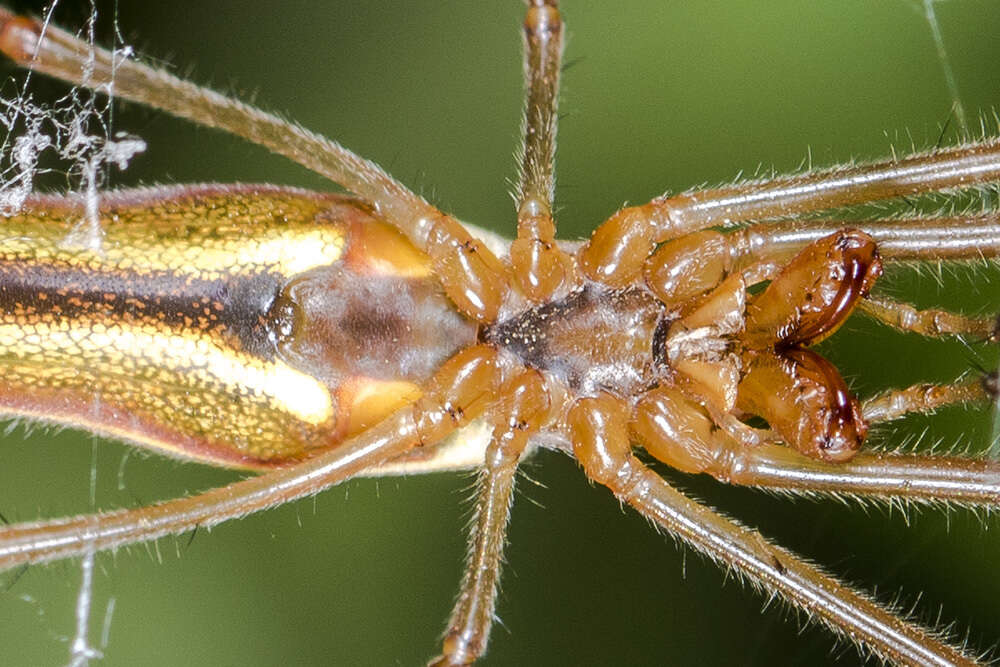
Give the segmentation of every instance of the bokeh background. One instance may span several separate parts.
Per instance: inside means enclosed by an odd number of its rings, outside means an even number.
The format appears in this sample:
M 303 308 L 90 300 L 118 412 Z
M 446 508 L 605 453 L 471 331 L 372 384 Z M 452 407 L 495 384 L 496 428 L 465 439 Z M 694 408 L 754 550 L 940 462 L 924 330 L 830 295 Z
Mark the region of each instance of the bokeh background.
M 796 169 L 811 152 L 813 164 L 826 165 L 934 144 L 952 106 L 930 30 L 916 1 L 606 2 L 565 0 L 569 34 L 558 160 L 559 220 L 563 237 L 583 236 L 621 204 L 753 172 Z M 445 473 L 421 478 L 352 481 L 318 497 L 205 532 L 99 557 L 90 638 L 100 645 L 105 606 L 115 600 L 101 665 L 419 665 L 435 651 L 460 575 L 471 477 Z M 115 15 L 123 38 L 144 54 L 193 79 L 241 95 L 339 140 L 463 219 L 508 233 L 514 228 L 510 191 L 520 111 L 520 2 L 223 2 L 156 3 L 121 0 L 100 4 L 105 44 Z M 584 479 L 573 460 L 542 452 L 525 467 L 514 512 L 499 615 L 486 665 L 565 664 L 857 664 L 854 650 L 757 596 L 688 550 L 680 549 Z M 921 618 L 951 620 L 980 649 L 1000 640 L 1000 533 L 997 522 L 961 512 L 865 510 L 852 503 L 790 501 L 667 473 L 679 485 L 851 580 L 916 609 Z M 129 506 L 225 484 L 241 475 L 147 455 L 76 432 L 13 428 L 0 444 L 0 511 L 11 522 L 87 511 L 91 471 L 96 471 L 98 508 Z M 257 148 L 137 107 L 117 108 L 114 128 L 143 136 L 150 146 L 113 185 L 217 181 L 271 182 L 325 189 L 322 180 Z M 66 664 L 81 569 L 73 561 L 5 575 L 0 588 L 0 662 L 15 665 Z M 897 335 L 856 318 L 822 349 L 865 396 L 887 386 L 950 378 L 975 364 L 996 364 L 995 352 Z M 963 102 L 975 125 L 1000 102 L 1000 8 L 990 0 L 956 0 L 935 6 Z M 950 303 L 975 312 L 1000 310 L 997 271 L 969 271 L 890 275 L 890 291 L 925 304 Z M 991 437 L 992 413 L 960 410 L 910 421 L 888 435 L 892 444 L 925 432 L 924 440 L 983 448 Z M 79 27 L 88 15 L 88 3 L 64 0 L 57 16 L 61 25 Z M 40 96 L 65 90 L 36 78 L 31 85 Z

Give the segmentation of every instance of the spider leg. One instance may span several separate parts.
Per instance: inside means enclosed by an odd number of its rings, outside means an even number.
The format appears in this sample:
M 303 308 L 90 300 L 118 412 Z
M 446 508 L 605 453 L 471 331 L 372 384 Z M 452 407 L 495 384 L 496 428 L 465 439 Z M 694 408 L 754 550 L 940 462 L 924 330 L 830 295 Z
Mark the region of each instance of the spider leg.
M 865 420 L 870 423 L 878 423 L 892 421 L 913 413 L 928 413 L 945 406 L 968 403 L 982 402 L 992 397 L 984 379 L 976 379 L 971 381 L 967 380 L 944 384 L 920 383 L 904 389 L 890 390 L 864 401 L 862 405 L 862 413 Z
M 438 210 L 372 162 L 358 156 L 336 142 L 269 113 L 171 75 L 165 71 L 128 60 L 92 45 L 54 26 L 43 26 L 37 21 L 0 9 L 0 51 L 22 66 L 79 85 L 153 107 L 204 126 L 221 129 L 266 148 L 338 183 L 370 203 L 381 217 L 398 228 L 420 249 L 428 253 L 445 291 L 462 313 L 478 321 L 494 320 L 507 286 L 506 270 L 487 247 L 467 231 L 458 221 Z
M 754 448 L 743 447 L 720 452 L 716 457 L 716 467 L 703 470 L 722 482 L 814 497 L 818 495 L 849 496 L 867 500 L 895 500 L 949 504 L 994 509 L 1000 504 L 1000 463 L 988 459 L 885 453 L 860 453 L 848 462 L 832 464 L 806 457 L 782 445 L 765 444 Z
M 493 620 L 504 549 L 506 528 L 510 515 L 517 467 L 530 437 L 551 419 L 551 405 L 543 378 L 537 371 L 527 370 L 508 381 L 502 386 L 493 412 L 494 436 L 486 452 L 484 466 L 480 472 L 469 552 L 459 594 L 445 633 L 442 654 L 432 661 L 433 665 L 464 665 L 472 663 L 484 654 Z
M 575 454 L 590 478 L 608 487 L 616 496 L 675 537 L 769 592 L 774 592 L 812 618 L 819 620 L 839 634 L 872 651 L 884 660 L 904 664 L 975 664 L 975 658 L 941 640 L 938 634 L 903 619 L 865 595 L 845 585 L 786 550 L 774 545 L 758 532 L 735 522 L 681 494 L 632 455 L 628 437 L 628 409 L 621 401 L 605 393 L 597 397 L 581 399 L 571 408 L 567 420 Z
M 589 277 L 615 287 L 625 286 L 639 273 L 645 260 L 658 243 L 708 227 L 733 225 L 746 221 L 787 217 L 888 198 L 948 189 L 968 188 L 1000 179 L 1000 141 L 993 139 L 875 164 L 761 181 L 754 181 L 655 199 L 645 205 L 623 208 L 595 230 L 579 257 L 582 270 Z
M 941 309 L 918 309 L 909 304 L 878 296 L 872 296 L 858 304 L 859 310 L 880 322 L 895 329 L 912 332 L 926 337 L 969 336 L 981 341 L 996 341 L 998 324 L 996 317 L 971 317 Z
M 464 350 L 445 362 L 429 383 L 425 394 L 414 403 L 400 409 L 378 424 L 332 450 L 295 465 L 193 496 L 135 509 L 0 527 L 0 569 L 82 555 L 88 551 L 113 549 L 123 545 L 211 526 L 321 491 L 362 471 L 421 445 L 438 442 L 456 429 L 483 413 L 493 402 L 499 378 L 496 351 L 488 346 L 476 346 Z
M 554 0 L 531 0 L 524 22 L 524 61 L 525 95 L 521 157 L 521 176 L 517 191 L 517 237 L 511 246 L 510 253 L 514 280 L 520 290 L 530 301 L 538 303 L 552 297 L 573 276 L 574 268 L 570 256 L 556 245 L 552 206 L 554 196 L 558 90 L 563 42 L 563 26 L 557 4 Z
M 985 213 L 980 215 L 861 220 L 855 221 L 822 219 L 812 220 L 786 220 L 748 226 L 734 231 L 727 236 L 734 247 L 734 254 L 738 256 L 737 263 L 744 264 L 763 261 L 780 262 L 787 260 L 807 245 L 840 229 L 855 227 L 862 229 L 874 238 L 884 260 L 941 260 L 974 261 L 1000 257 L 1000 213 Z
M 511 379 L 501 389 L 494 415 L 494 434 L 480 472 L 468 557 L 460 591 L 445 634 L 442 654 L 431 662 L 435 665 L 466 665 L 484 655 L 494 615 L 507 524 L 510 516 L 516 470 L 530 435 L 550 419 L 548 391 L 540 373 L 531 369 Z M 573 270 L 571 257 L 555 244 L 555 225 L 552 214 L 557 107 L 563 28 L 556 1 L 532 0 L 524 21 L 524 58 L 525 98 L 521 176 L 517 192 L 517 236 L 510 249 L 515 284 L 531 302 L 547 300 L 563 285 Z

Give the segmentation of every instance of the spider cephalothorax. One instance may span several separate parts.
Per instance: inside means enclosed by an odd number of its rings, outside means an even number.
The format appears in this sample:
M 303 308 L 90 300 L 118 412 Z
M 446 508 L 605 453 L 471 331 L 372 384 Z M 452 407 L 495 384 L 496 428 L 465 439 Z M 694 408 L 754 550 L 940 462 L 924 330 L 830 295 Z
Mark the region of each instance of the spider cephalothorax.
M 833 333 L 882 272 L 874 241 L 865 232 L 845 230 L 816 241 L 790 261 L 763 292 L 747 300 L 747 282 L 739 272 L 727 278 L 720 272 L 717 285 L 706 284 L 704 273 L 685 277 L 679 251 L 700 257 L 729 250 L 725 237 L 715 234 L 683 238 L 680 251 L 668 242 L 655 259 L 671 270 L 668 287 L 643 278 L 631 287 L 614 288 L 586 280 L 557 297 L 487 328 L 482 339 L 512 354 L 521 364 L 545 372 L 548 380 L 563 385 L 560 394 L 581 397 L 606 393 L 624 401 L 623 410 L 636 411 L 642 443 L 664 461 L 691 473 L 705 470 L 689 460 L 694 449 L 726 448 L 736 443 L 695 445 L 687 440 L 675 456 L 667 452 L 678 444 L 678 418 L 716 420 L 715 426 L 698 432 L 726 431 L 729 438 L 750 445 L 768 439 L 733 416 L 735 412 L 766 418 L 781 439 L 808 455 L 831 462 L 850 459 L 862 444 L 867 430 L 858 405 L 832 364 L 804 347 Z M 759 267 L 751 264 L 743 269 L 749 275 L 758 275 Z M 646 270 L 645 276 L 657 276 L 657 268 Z

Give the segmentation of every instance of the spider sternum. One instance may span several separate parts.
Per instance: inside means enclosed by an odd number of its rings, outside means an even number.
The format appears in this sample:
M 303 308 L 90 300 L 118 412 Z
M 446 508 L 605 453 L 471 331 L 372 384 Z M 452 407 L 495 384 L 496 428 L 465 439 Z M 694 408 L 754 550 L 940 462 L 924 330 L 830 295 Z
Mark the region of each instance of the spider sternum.
M 481 339 L 511 353 L 527 366 L 552 374 L 578 394 L 587 395 L 604 390 L 624 397 L 637 395 L 671 373 L 663 357 L 656 356 L 654 342 L 658 331 L 665 330 L 675 317 L 654 297 L 643 288 L 612 289 L 589 281 L 582 287 L 556 300 L 528 308 L 503 321 L 485 328 L 481 334 Z

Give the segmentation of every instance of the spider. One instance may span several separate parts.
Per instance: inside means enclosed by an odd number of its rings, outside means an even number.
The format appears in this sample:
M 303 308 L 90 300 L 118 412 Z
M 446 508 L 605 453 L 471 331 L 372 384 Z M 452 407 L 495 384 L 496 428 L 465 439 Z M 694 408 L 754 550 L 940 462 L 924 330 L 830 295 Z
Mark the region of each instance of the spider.
M 628 192 L 627 196 L 634 201 L 642 201 L 644 193 L 650 196 L 657 194 L 665 187 L 663 174 L 666 167 L 663 163 L 667 161 L 661 158 L 661 162 L 657 163 L 657 167 L 647 169 L 648 185 L 636 185 L 634 182 L 630 185 L 615 189 L 609 186 L 606 189 L 602 184 L 601 189 L 606 191 L 607 195 L 613 197 L 620 197 L 622 192 Z M 673 578 L 678 569 L 677 561 L 672 559 L 670 562 L 675 564 L 668 565 L 666 571 L 652 567 L 647 568 L 638 564 L 633 567 L 642 571 L 641 578 L 644 586 L 652 588 L 656 593 L 653 597 L 657 600 L 666 605 L 672 606 L 677 605 L 676 600 L 661 587 L 665 585 L 662 580 Z M 673 177 L 673 180 L 668 184 L 676 189 L 680 189 L 690 184 L 691 180 L 710 179 L 714 178 L 717 180 L 724 178 L 728 178 L 732 176 L 733 165 L 731 156 L 727 155 L 724 157 L 727 160 L 725 170 L 719 171 L 717 175 L 704 175 L 698 174 L 692 175 L 687 165 L 680 165 L 679 172 L 684 175 Z M 879 130 L 887 125 L 891 127 L 902 126 L 914 126 L 919 128 L 922 122 L 935 128 L 934 124 L 941 119 L 941 113 L 930 115 L 929 120 L 924 121 L 902 121 L 897 123 L 895 119 L 881 121 L 877 126 Z M 802 137 L 797 143 L 793 140 L 789 141 L 790 153 L 784 156 L 773 158 L 776 162 L 784 159 L 789 167 L 795 166 L 790 155 L 798 157 L 802 154 L 802 146 L 811 139 Z M 558 523 L 552 515 L 557 510 L 554 506 L 547 492 L 542 495 L 541 501 L 549 505 L 549 510 L 542 514 L 540 519 L 545 521 L 546 530 L 553 531 L 557 529 L 553 524 Z M 824 514 L 815 508 L 803 503 L 797 503 L 792 509 L 787 520 L 791 522 L 797 521 L 801 521 L 801 518 L 797 519 L 794 517 L 801 517 L 804 512 L 807 515 Z M 508 578 L 506 582 L 507 598 L 509 603 L 516 603 L 517 594 L 513 587 L 516 586 L 520 587 L 517 574 L 521 574 L 520 570 L 528 565 L 518 567 L 515 565 L 514 571 L 515 575 Z M 564 635 L 550 628 L 546 632 L 547 635 L 551 635 L 553 642 L 561 641 L 564 643 L 573 643 L 578 634 L 588 634 L 584 632 L 573 632 L 567 631 Z M 693 570 L 697 572 L 696 568 L 700 568 L 695 559 L 691 559 L 687 566 L 688 577 L 693 579 L 699 576 L 712 579 L 713 595 L 718 595 L 717 588 L 718 588 L 717 579 L 712 577 L 712 575 L 700 575 L 691 573 Z M 852 147 L 845 148 L 843 153 L 836 154 L 833 159 L 845 159 L 855 152 L 864 152 L 869 155 L 875 155 L 872 151 L 883 152 L 883 146 L 876 149 L 856 149 Z M 648 539 L 645 550 L 649 551 L 652 547 L 651 545 L 658 545 L 660 540 L 654 537 L 646 538 L 640 538 L 641 527 L 637 526 L 629 534 L 632 540 Z M 570 16 L 570 25 L 571 35 L 578 35 L 587 34 L 576 15 L 574 11 Z M 303 514 L 308 515 L 303 519 L 311 524 L 310 531 L 316 523 L 324 523 L 330 519 L 329 515 L 331 514 L 333 510 L 328 509 L 320 514 L 321 521 L 310 520 L 308 511 L 304 509 Z M 751 170 L 754 165 L 754 160 L 761 154 L 747 149 L 744 162 Z M 502 633 L 498 635 L 498 641 L 494 643 L 492 657 L 502 660 L 503 653 L 497 654 L 498 650 L 502 650 L 500 642 L 504 641 Z M 523 637 L 521 628 L 511 629 L 512 635 L 512 643 L 519 644 L 524 637 Z M 571 130 L 573 120 L 571 115 L 571 120 L 562 127 L 563 132 L 562 136 L 564 140 L 563 148 L 569 140 L 567 136 Z M 765 635 L 770 636 L 774 642 L 784 641 L 787 635 L 779 634 L 782 639 L 773 639 L 774 635 L 772 633 L 779 632 L 769 625 L 765 631 Z M 653 603 L 643 605 L 643 609 L 641 615 L 651 614 L 655 614 L 657 607 Z M 746 603 L 746 608 L 750 610 L 749 613 L 756 615 L 758 604 L 756 600 L 752 599 Z M 874 522 L 880 529 L 884 529 L 885 522 L 878 518 L 874 519 L 869 517 L 865 519 L 867 526 Z M 574 504 L 582 504 L 584 500 L 592 495 L 600 495 L 598 491 L 588 492 L 581 491 L 581 497 Z M 539 550 L 545 549 L 544 545 L 534 544 L 534 540 L 529 540 L 525 539 L 524 541 L 532 542 L 532 549 L 531 553 L 535 554 L 534 557 L 538 558 Z M 728 595 L 723 594 L 727 605 L 734 602 L 732 598 L 737 598 L 741 599 L 748 596 L 734 594 L 730 591 Z M 570 70 L 571 74 L 567 75 L 567 80 L 570 87 L 570 94 L 572 95 L 573 75 L 584 79 L 577 73 L 580 70 Z M 568 158 L 562 155 L 561 170 L 564 174 L 571 173 L 571 167 L 566 166 Z M 447 598 L 450 594 L 450 588 L 440 594 L 441 600 L 440 604 L 443 608 L 447 606 Z M 840 522 L 844 517 L 843 513 L 837 516 L 837 519 L 830 531 L 841 531 Z M 671 108 L 671 114 L 664 113 L 660 124 L 671 124 L 672 112 Z M 662 627 L 659 635 L 655 637 L 654 643 L 659 644 L 666 644 L 663 633 Z M 586 515 L 594 511 L 592 504 L 584 508 L 576 507 L 580 512 Z M 607 197 L 597 206 L 603 206 L 602 212 L 605 214 L 609 213 Z M 641 635 L 641 631 L 635 630 L 629 634 L 628 645 L 632 646 L 634 639 L 631 635 Z M 154 570 L 151 576 L 156 577 L 166 577 L 161 568 Z M 597 60 L 597 57 L 588 55 L 588 63 L 580 69 L 585 69 L 589 68 L 592 61 Z M 514 532 L 515 545 L 516 547 L 518 542 L 517 533 L 517 515 L 516 513 L 515 518 Z M 636 622 L 635 616 L 640 614 L 637 612 L 630 612 L 626 614 L 632 618 L 631 625 L 635 626 Z M 822 638 L 819 641 L 822 647 L 820 650 L 826 650 L 828 646 L 828 639 Z M 376 507 L 382 507 L 381 511 L 388 511 L 384 506 L 389 502 L 383 498 Z M 126 622 L 119 617 L 115 621 L 115 625 L 113 629 L 113 637 L 118 625 Z M 863 370 L 865 370 L 862 364 L 855 373 L 860 376 L 858 380 L 863 380 Z M 253 80 L 252 75 L 244 75 L 237 78 L 246 81 Z M 352 493 L 351 503 L 360 502 L 357 497 L 358 493 Z M 626 551 L 636 550 L 637 551 L 644 551 L 643 547 L 631 546 Z M 674 615 L 669 616 L 660 616 L 661 624 L 667 622 L 664 619 L 677 617 Z M 766 504 L 767 511 L 770 511 L 777 506 L 775 503 Z M 600 219 L 603 215 L 596 213 L 588 219 L 592 220 Z M 79 463 L 76 469 L 78 472 L 81 466 L 85 469 L 88 464 L 85 460 L 83 463 Z M 512 104 L 511 117 L 516 116 L 516 104 Z M 615 558 L 620 557 L 622 549 L 617 548 L 613 550 L 616 555 Z M 533 491 L 529 489 L 527 494 L 536 497 L 540 492 Z M 743 504 L 746 494 L 738 495 L 739 503 Z M 550 462 L 547 458 L 546 465 L 561 465 L 554 460 Z M 874 575 L 871 580 L 873 582 L 882 580 L 879 575 Z M 190 605 L 192 596 L 187 596 L 183 603 Z M 315 585 L 316 575 L 315 574 L 310 577 L 310 584 Z M 592 582 L 588 582 L 588 585 L 600 586 L 601 582 L 596 581 Z M 130 465 L 129 482 L 131 486 L 132 483 L 132 466 Z M 668 144 L 664 144 L 663 151 L 666 152 L 672 147 Z M 400 546 L 397 545 L 397 551 L 402 552 L 406 547 L 406 545 Z M 453 556 L 447 564 L 454 570 Z M 565 103 L 564 108 L 569 108 L 572 113 L 572 103 Z M 516 18 L 507 21 L 507 25 L 514 25 Z M 189 178 L 196 180 L 206 178 L 195 175 Z M 657 69 L 668 69 L 669 65 L 663 66 L 658 64 Z M 193 544 L 200 546 L 202 542 L 199 537 Z M 656 153 L 660 152 L 660 146 L 656 146 L 652 152 Z M 909 590 L 919 590 L 920 586 L 919 584 L 915 587 L 911 586 Z M 954 605 L 948 604 L 948 610 L 954 612 Z M 205 486 L 203 482 L 193 482 L 190 484 Z M 422 603 L 419 608 L 422 614 L 425 610 L 424 605 Z M 513 76 L 516 77 L 516 66 L 512 66 Z M 574 215 L 573 218 L 587 219 L 585 216 L 581 216 Z M 699 493 L 706 493 L 708 489 L 704 490 L 699 486 Z M 395 155 L 390 153 L 386 160 L 391 160 Z M 571 197 L 572 190 L 567 188 L 568 193 L 567 197 Z M 981 623 L 979 627 L 989 627 L 988 623 L 986 624 Z M 512 79 L 512 86 L 516 87 L 516 79 Z M 648 191 L 636 192 L 644 187 L 648 189 Z M 686 609 L 689 605 L 679 604 L 680 607 Z M 567 505 L 566 509 L 574 509 L 572 505 Z M 572 552 L 578 552 L 582 550 L 582 546 L 581 549 L 573 549 Z M 511 30 L 507 30 L 507 37 L 510 37 Z M 530 641 L 526 641 L 525 647 L 530 646 Z M 536 623 L 537 621 L 537 609 L 534 615 Z M 944 372 L 941 377 L 947 377 L 948 373 Z M 509 135 L 509 130 L 505 130 L 505 136 Z M 960 356 L 961 352 L 956 352 L 954 356 Z M 503 607 L 501 607 L 501 613 L 505 616 Z M 709 647 L 702 650 L 712 650 L 713 647 Z M 114 477 L 113 470 L 108 476 Z M 427 180 L 437 180 L 436 176 Z M 628 599 L 628 596 L 623 596 L 623 601 Z M 587 549 L 591 548 L 593 544 L 588 544 Z M 942 102 L 943 106 L 946 107 L 948 103 Z M 200 139 L 203 136 L 207 136 L 207 132 L 205 135 L 198 135 Z M 124 504 L 128 504 L 129 500 L 125 499 Z M 503 207 L 496 210 L 508 210 Z M 684 482 L 691 484 L 695 484 L 698 482 Z M 989 643 L 989 637 L 986 637 L 986 643 Z M 571 50 L 574 46 L 575 42 L 571 44 Z M 461 211 L 460 205 L 455 206 Z M 340 494 L 335 493 L 330 495 L 336 496 Z M 598 576 L 594 579 L 600 579 L 603 577 Z M 607 16 L 602 19 L 607 22 Z M 583 110 L 578 115 L 583 116 Z M 648 146 L 643 150 L 648 152 Z M 979 585 L 984 585 L 989 582 L 984 582 Z M 400 492 L 401 497 L 406 493 Z M 620 570 L 622 566 L 619 566 L 616 571 Z M 246 178 L 246 176 L 241 175 L 240 178 Z M 782 530 L 778 526 L 775 530 Z M 33 569 L 32 576 L 36 576 Z M 727 587 L 727 591 L 734 587 Z M 680 615 L 687 615 L 683 611 Z M 592 656 L 595 654 L 591 653 L 586 655 Z M 568 180 L 569 177 L 565 176 L 563 178 Z M 563 612 L 571 611 L 573 610 L 563 610 Z M 411 617 L 407 622 L 413 621 Z M 810 138 L 815 140 L 815 135 Z M 884 553 L 879 555 L 884 558 Z M 739 599 L 734 603 L 739 604 Z M 645 20 L 651 20 L 648 16 Z M 783 126 L 782 131 L 787 130 Z M 682 163 L 685 160 L 677 160 Z M 589 188 L 583 187 L 583 191 Z M 587 488 L 581 485 L 581 489 Z M 410 489 L 404 489 L 407 493 Z M 590 522 L 595 521 L 591 517 Z M 190 557 L 184 560 L 192 560 Z M 409 580 L 407 584 L 413 584 Z M 974 106 L 967 102 L 970 107 Z M 470 219 L 475 216 L 469 215 Z M 840 337 L 846 336 L 842 333 Z M 661 550 L 658 546 L 654 548 Z M 533 470 L 531 474 L 536 474 Z M 593 539 L 588 541 L 593 543 Z M 523 560 L 527 560 L 527 555 Z M 427 614 L 427 616 L 432 616 L 432 614 Z M 552 576 L 551 571 L 548 575 Z M 822 637 L 821 632 L 818 636 Z M 513 53 L 513 47 L 510 52 Z M 142 465 L 148 465 L 147 462 Z M 422 482 L 413 482 L 417 484 Z M 631 193 L 638 192 L 634 195 Z M 581 9 L 579 13 L 583 13 Z M 506 125 L 510 126 L 510 122 Z M 901 140 L 905 143 L 905 139 Z M 895 523 L 899 523 L 898 519 Z M 674 614 L 678 614 L 675 610 Z M 429 631 L 433 633 L 433 629 Z M 594 632 L 598 632 L 595 628 Z M 500 202 L 501 205 L 505 202 Z M 849 565 L 848 568 L 853 567 Z

